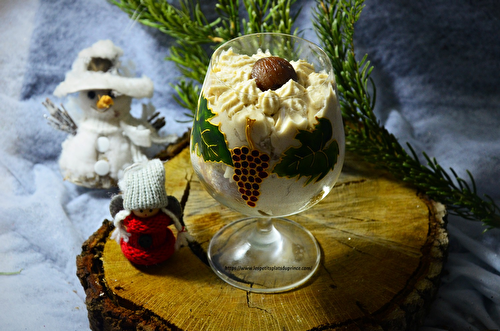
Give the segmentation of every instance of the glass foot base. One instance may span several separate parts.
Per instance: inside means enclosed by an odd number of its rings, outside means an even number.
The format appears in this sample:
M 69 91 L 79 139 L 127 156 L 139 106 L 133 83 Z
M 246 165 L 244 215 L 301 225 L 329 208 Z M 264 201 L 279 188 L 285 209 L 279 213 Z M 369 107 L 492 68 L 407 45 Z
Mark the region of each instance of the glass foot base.
M 208 250 L 208 259 L 212 268 L 219 277 L 231 285 L 247 291 L 266 293 L 280 292 L 292 289 L 306 282 L 315 272 L 319 264 L 321 255 L 318 243 L 309 231 L 297 223 L 287 219 L 281 218 L 272 219 L 246 218 L 232 223 L 224 227 L 212 238 Z

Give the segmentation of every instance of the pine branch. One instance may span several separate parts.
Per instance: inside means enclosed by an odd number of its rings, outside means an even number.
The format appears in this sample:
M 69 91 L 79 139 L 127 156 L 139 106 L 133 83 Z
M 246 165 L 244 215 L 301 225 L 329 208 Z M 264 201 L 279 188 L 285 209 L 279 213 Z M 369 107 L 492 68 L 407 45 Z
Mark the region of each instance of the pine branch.
M 189 111 L 189 113 L 183 113 L 188 117 L 193 117 L 194 112 L 196 109 L 198 104 L 198 100 L 201 90 L 201 86 L 191 81 L 186 81 L 185 79 L 181 79 L 177 85 L 174 85 L 174 89 L 176 90 L 177 94 L 174 98 L 178 104 Z
M 17 275 L 21 273 L 23 269 L 18 270 L 20 271 L 8 272 L 0 272 L 0 275 L 10 276 L 11 275 Z
M 248 14 L 248 22 L 243 18 L 244 34 L 264 32 L 275 32 L 291 34 L 292 26 L 301 10 L 292 17 L 290 17 L 290 9 L 292 5 L 297 0 L 279 0 L 275 1 L 255 0 L 243 0 L 246 11 Z
M 240 35 L 241 27 L 239 13 L 239 0 L 219 0 L 219 2 L 216 6 L 216 10 L 222 19 L 220 25 L 216 30 L 217 34 L 221 39 L 226 40 L 230 40 Z
M 366 55 L 357 62 L 354 46 L 354 26 L 360 17 L 364 6 L 364 0 L 316 0 L 317 5 L 314 11 L 315 20 L 313 24 L 325 50 L 331 59 L 335 73 L 346 132 L 347 149 L 363 156 L 366 161 L 389 171 L 397 177 L 419 188 L 431 198 L 446 205 L 450 212 L 468 219 L 481 221 L 488 229 L 500 227 L 500 209 L 488 195 L 483 199 L 478 196 L 473 177 L 468 171 L 471 187 L 451 169 L 449 174 L 436 161 L 423 154 L 427 164 L 422 165 L 411 145 L 407 144 L 408 152 L 400 145 L 397 139 L 380 124 L 373 111 L 376 99 L 376 89 L 370 75 L 373 68 Z M 290 17 L 290 8 L 296 0 L 242 0 L 243 9 L 248 13 L 246 17 L 240 17 L 240 0 L 219 0 L 215 7 L 219 17 L 211 22 L 203 15 L 197 0 L 181 0 L 178 8 L 164 1 L 152 0 L 110 0 L 138 22 L 155 28 L 177 39 L 167 59 L 174 62 L 183 76 L 174 87 L 177 92 L 176 101 L 193 115 L 197 106 L 198 97 L 212 52 L 219 44 L 244 34 L 259 32 L 278 32 L 292 34 L 292 26 L 298 14 Z
M 166 60 L 173 61 L 184 79 L 188 79 L 196 82 L 202 84 L 209 64 L 210 58 L 206 50 L 199 44 L 190 45 L 182 40 L 178 40 L 175 46 L 170 46 L 170 55 L 166 57 Z
M 221 19 L 219 18 L 210 23 L 200 9 L 198 1 L 186 0 L 179 0 L 180 6 L 176 7 L 166 1 L 146 0 L 110 0 L 113 4 L 117 6 L 129 15 L 133 20 L 157 29 L 177 39 L 190 44 L 201 44 L 222 41 L 217 39 L 215 32 L 215 27 L 220 23 Z
M 482 221 L 487 230 L 500 226 L 500 209 L 488 195 L 483 199 L 478 196 L 473 177 L 468 173 L 472 188 L 450 168 L 451 176 L 439 165 L 436 159 L 429 158 L 427 154 L 423 153 L 428 165 L 422 165 L 412 146 L 407 144 L 410 154 L 400 145 L 395 136 L 387 131 L 379 122 L 374 114 L 375 97 L 370 97 L 369 88 L 373 89 L 375 95 L 375 87 L 370 75 L 372 69 L 366 55 L 360 61 L 356 60 L 354 45 L 354 25 L 358 20 L 364 5 L 364 0 L 318 0 L 314 13 L 315 19 L 314 25 L 317 33 L 334 67 L 339 93 L 339 99 L 345 123 L 347 148 L 363 156 L 366 161 L 389 171 L 398 178 L 410 183 L 425 192 L 429 197 L 446 205 L 450 212 L 470 220 Z
M 292 35 L 292 27 L 300 11 L 291 17 L 290 9 L 295 0 L 243 0 L 243 7 L 248 17 L 240 17 L 240 0 L 219 0 L 215 7 L 218 16 L 215 20 L 210 22 L 200 9 L 198 0 L 180 0 L 178 8 L 166 1 L 150 0 L 109 0 L 129 15 L 131 19 L 151 27 L 156 28 L 172 37 L 176 38 L 176 44 L 170 48 L 170 55 L 165 58 L 175 63 L 182 76 L 179 81 L 174 87 L 178 95 L 174 98 L 179 104 L 191 112 L 185 115 L 193 116 L 196 109 L 198 97 L 208 66 L 211 55 L 216 47 L 224 42 L 245 34 L 257 32 L 279 32 Z

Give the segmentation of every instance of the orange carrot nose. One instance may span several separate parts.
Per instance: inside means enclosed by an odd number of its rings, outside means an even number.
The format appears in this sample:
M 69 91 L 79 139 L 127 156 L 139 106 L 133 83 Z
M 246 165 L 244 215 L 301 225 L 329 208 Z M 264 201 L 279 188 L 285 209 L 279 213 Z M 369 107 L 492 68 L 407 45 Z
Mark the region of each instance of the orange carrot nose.
M 102 95 L 104 96 L 100 96 L 96 104 L 97 108 L 102 109 L 107 109 L 110 107 L 114 104 L 113 99 L 108 95 Z

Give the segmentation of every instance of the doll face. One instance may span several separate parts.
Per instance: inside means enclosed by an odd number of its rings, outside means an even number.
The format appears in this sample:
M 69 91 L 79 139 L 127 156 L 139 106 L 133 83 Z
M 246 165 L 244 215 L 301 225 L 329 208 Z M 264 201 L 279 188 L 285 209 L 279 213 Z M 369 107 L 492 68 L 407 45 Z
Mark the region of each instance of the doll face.
M 128 96 L 119 94 L 118 92 L 111 90 L 84 90 L 79 93 L 79 102 L 82 109 L 87 115 L 105 120 L 119 119 L 130 113 L 132 98 Z
M 146 218 L 154 216 L 158 213 L 160 209 L 158 208 L 151 208 L 149 209 L 140 209 L 132 210 L 132 213 L 136 216 L 142 218 Z

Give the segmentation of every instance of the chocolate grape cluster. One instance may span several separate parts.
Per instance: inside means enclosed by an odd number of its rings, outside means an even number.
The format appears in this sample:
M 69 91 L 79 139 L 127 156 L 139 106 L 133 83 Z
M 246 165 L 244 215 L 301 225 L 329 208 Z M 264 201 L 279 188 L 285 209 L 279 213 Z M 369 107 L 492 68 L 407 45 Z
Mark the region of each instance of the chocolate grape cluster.
M 234 148 L 231 152 L 234 168 L 233 180 L 237 183 L 239 191 L 243 200 L 245 200 L 246 204 L 251 207 L 255 207 L 260 195 L 260 186 L 263 180 L 269 176 L 268 171 L 270 158 L 266 153 L 262 153 L 255 149 L 251 149 L 246 146 Z

